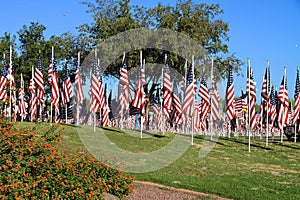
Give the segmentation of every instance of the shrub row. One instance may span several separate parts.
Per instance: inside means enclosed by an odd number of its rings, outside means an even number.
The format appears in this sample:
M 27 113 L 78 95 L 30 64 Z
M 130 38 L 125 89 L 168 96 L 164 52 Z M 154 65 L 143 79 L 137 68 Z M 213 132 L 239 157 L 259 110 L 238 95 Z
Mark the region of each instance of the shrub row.
M 102 162 L 95 160 L 90 154 L 86 153 L 82 154 L 63 152 L 58 151 L 58 146 L 63 134 L 63 129 L 58 125 L 54 124 L 43 133 L 33 130 L 29 127 L 25 129 L 20 130 L 16 128 L 14 123 L 7 122 L 0 117 L 0 184 L 0 198 L 3 199 L 102 199 L 104 193 L 109 193 L 122 198 L 129 194 L 133 189 L 133 178 L 125 175 L 119 170 L 114 169 L 106 165 Z

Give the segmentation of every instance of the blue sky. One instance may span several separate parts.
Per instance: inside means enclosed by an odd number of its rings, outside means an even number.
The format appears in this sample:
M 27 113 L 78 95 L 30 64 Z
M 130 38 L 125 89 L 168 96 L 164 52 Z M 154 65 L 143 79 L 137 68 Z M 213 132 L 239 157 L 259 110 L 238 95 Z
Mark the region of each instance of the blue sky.
M 289 92 L 289 97 L 293 96 L 296 72 L 296 66 L 300 65 L 300 0 L 290 0 L 286 1 L 278 0 L 247 0 L 243 1 L 233 0 L 200 0 L 193 0 L 197 3 L 219 3 L 225 14 L 219 16 L 222 20 L 229 23 L 230 30 L 228 34 L 230 38 L 229 45 L 230 52 L 235 53 L 237 57 L 247 63 L 247 58 L 250 58 L 254 73 L 254 78 L 257 83 L 258 91 L 260 94 L 262 78 L 264 72 L 267 58 L 269 60 L 271 69 L 271 81 L 277 86 L 279 86 L 283 72 L 283 67 L 287 66 L 287 80 Z M 7 32 L 14 34 L 25 24 L 27 25 L 32 21 L 37 21 L 46 26 L 47 30 L 45 32 L 46 37 L 53 35 L 59 35 L 65 31 L 76 32 L 75 27 L 88 22 L 92 21 L 91 16 L 85 12 L 87 7 L 83 5 L 77 0 L 54 0 L 50 1 L 46 0 L 33 0 L 27 1 L 19 0 L 2 2 L 0 15 L 1 19 L 0 28 L 0 34 Z M 236 95 L 240 94 L 240 87 L 245 88 L 246 78 L 234 76 Z M 139 0 L 132 0 L 131 3 L 151 7 L 156 5 L 158 1 L 154 0 L 146 2 Z M 176 1 L 164 0 L 163 4 L 169 4 L 173 5 Z M 246 66 L 242 66 L 242 72 L 246 75 Z

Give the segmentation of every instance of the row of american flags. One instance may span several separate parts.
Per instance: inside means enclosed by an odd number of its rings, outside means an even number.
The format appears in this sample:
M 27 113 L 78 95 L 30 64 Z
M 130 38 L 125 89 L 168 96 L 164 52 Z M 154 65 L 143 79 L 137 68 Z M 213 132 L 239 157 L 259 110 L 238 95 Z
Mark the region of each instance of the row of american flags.
M 186 72 L 180 85 L 171 81 L 169 61 L 166 54 L 165 63 L 162 69 L 161 80 L 157 85 L 162 85 L 156 91 L 156 95 L 147 96 L 147 77 L 145 71 L 145 60 L 140 55 L 140 65 L 135 88 L 131 90 L 125 54 L 123 56 L 118 89 L 118 94 L 115 100 L 118 104 L 118 110 L 114 111 L 111 105 L 112 97 L 112 92 L 107 96 L 107 87 L 103 84 L 100 63 L 95 50 L 95 57 L 90 75 L 89 104 L 89 113 L 84 117 L 81 110 L 86 109 L 86 100 L 83 90 L 82 77 L 79 63 L 80 55 L 78 55 L 78 64 L 75 74 L 75 83 L 71 84 L 67 61 L 63 66 L 63 77 L 60 85 L 53 52 L 50 65 L 48 67 L 48 81 L 44 82 L 41 60 L 39 55 L 36 66 L 32 68 L 32 75 L 29 86 L 30 96 L 29 100 L 25 100 L 25 94 L 24 81 L 22 75 L 18 92 L 14 79 L 13 59 L 7 64 L 4 56 L 2 63 L 0 86 L 0 100 L 10 102 L 6 109 L 2 107 L 2 112 L 6 111 L 7 115 L 11 116 L 13 121 L 27 119 L 34 122 L 41 116 L 45 107 L 45 84 L 51 87 L 51 110 L 47 117 L 47 121 L 83 123 L 105 126 L 116 126 L 122 128 L 134 128 L 143 124 L 153 129 L 165 131 L 201 132 L 223 130 L 230 132 L 245 132 L 245 130 L 260 132 L 265 128 L 272 132 L 282 131 L 288 124 L 299 124 L 300 102 L 300 85 L 298 68 L 295 86 L 294 98 L 295 102 L 293 106 L 289 103 L 285 70 L 279 90 L 270 84 L 270 70 L 267 64 L 262 86 L 260 110 L 256 111 L 257 86 L 254 80 L 253 70 L 248 62 L 246 93 L 235 99 L 233 72 L 232 66 L 228 66 L 228 73 L 225 100 L 225 114 L 223 111 L 216 81 L 214 77 L 213 62 L 210 76 L 204 75 L 197 81 L 194 72 L 194 61 L 186 64 Z M 146 116 L 146 113 L 151 113 L 151 116 Z

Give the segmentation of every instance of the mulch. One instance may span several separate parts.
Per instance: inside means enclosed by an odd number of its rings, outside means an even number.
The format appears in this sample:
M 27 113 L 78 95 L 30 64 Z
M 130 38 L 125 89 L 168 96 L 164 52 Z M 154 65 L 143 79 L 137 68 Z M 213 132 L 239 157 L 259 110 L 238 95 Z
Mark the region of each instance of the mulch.
M 213 195 L 203 193 L 184 189 L 180 189 L 149 182 L 145 182 L 135 181 L 134 184 L 135 186 L 133 192 L 123 200 L 197 200 L 201 199 L 220 200 L 226 200 L 228 199 L 224 198 Z

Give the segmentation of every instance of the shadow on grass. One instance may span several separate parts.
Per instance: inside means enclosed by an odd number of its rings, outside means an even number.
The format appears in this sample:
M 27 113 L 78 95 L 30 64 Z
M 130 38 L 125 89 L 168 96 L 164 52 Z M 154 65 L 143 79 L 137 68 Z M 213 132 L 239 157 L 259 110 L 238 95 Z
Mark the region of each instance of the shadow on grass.
M 112 131 L 120 133 L 124 133 L 125 132 L 120 129 L 115 129 L 108 127 L 101 127 L 101 129 L 108 131 Z
M 246 142 L 239 140 L 235 138 L 229 138 L 223 137 L 220 139 L 225 140 L 238 143 L 241 144 L 247 145 L 247 146 L 249 145 L 248 142 Z M 254 147 L 266 150 L 271 150 L 271 148 L 255 144 L 251 143 L 251 146 Z
M 275 141 L 277 142 L 271 142 L 275 145 L 276 145 L 284 147 L 293 149 L 300 150 L 300 147 L 298 147 L 287 145 L 284 143 L 279 142 Z M 289 142 L 288 144 L 290 144 Z
M 143 134 L 157 138 L 163 138 L 167 137 L 166 135 L 156 134 L 158 133 L 153 133 L 149 131 L 145 130 L 143 130 L 142 134 Z M 108 131 L 112 131 L 124 134 L 126 134 L 126 131 L 122 131 L 122 129 L 115 129 L 108 127 L 100 127 L 104 130 Z M 138 135 L 140 132 L 140 130 L 134 129 L 136 130 L 131 130 L 129 131 L 136 132 Z
M 80 128 L 81 128 L 81 127 L 75 124 L 61 124 L 61 125 L 69 127 Z

